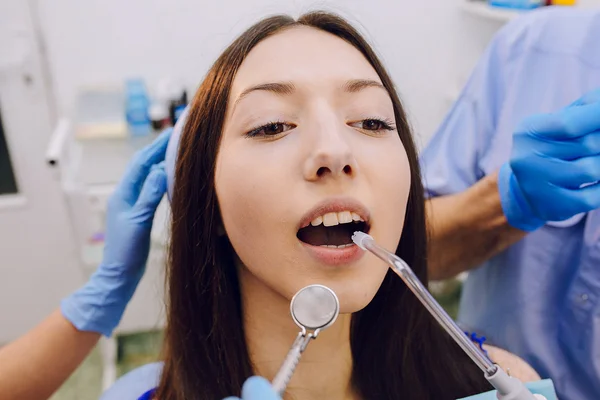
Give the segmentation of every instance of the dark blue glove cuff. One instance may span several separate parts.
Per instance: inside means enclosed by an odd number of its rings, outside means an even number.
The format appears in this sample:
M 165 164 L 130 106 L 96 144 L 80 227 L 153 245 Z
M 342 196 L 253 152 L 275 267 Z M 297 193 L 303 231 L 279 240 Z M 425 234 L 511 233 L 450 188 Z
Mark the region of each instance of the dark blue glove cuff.
M 544 221 L 535 216 L 532 208 L 526 199 L 508 163 L 506 163 L 500 169 L 498 177 L 498 187 L 502 208 L 509 224 L 518 229 L 528 232 L 534 231 L 544 225 Z

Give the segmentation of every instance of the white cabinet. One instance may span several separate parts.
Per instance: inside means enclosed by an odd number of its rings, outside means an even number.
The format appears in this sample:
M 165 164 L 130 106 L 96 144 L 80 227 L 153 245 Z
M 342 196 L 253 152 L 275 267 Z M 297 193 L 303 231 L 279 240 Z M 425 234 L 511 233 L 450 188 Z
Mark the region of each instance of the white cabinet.
M 55 130 L 46 155 L 46 161 L 54 171 L 64 193 L 68 207 L 69 217 L 76 239 L 81 267 L 86 277 L 92 274 L 102 259 L 104 222 L 107 202 L 129 163 L 136 151 L 151 143 L 156 135 L 134 138 L 127 136 L 109 136 L 102 138 L 102 124 L 96 127 L 99 133 L 95 139 L 78 139 L 76 134 L 80 126 L 71 119 L 62 119 Z M 158 210 L 153 227 L 151 250 L 146 272 L 116 332 L 121 333 L 151 330 L 164 326 L 163 296 L 165 261 L 165 248 L 169 206 L 165 197 Z

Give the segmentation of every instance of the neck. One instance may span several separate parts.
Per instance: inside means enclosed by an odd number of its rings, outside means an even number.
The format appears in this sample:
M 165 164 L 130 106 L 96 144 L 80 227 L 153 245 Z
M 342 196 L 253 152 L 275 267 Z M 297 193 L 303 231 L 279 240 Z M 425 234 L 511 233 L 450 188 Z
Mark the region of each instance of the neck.
M 256 374 L 272 380 L 279 370 L 299 331 L 298 327 L 293 321 L 289 310 L 290 301 L 267 286 L 244 267 L 240 265 L 239 272 L 243 306 L 245 335 L 252 363 Z M 320 333 L 316 339 L 311 341 L 305 351 L 286 390 L 285 399 L 301 400 L 306 399 L 317 400 L 321 399 L 336 400 L 355 399 L 351 384 L 352 362 L 350 343 L 350 315 L 346 314 L 339 316 L 334 324 Z

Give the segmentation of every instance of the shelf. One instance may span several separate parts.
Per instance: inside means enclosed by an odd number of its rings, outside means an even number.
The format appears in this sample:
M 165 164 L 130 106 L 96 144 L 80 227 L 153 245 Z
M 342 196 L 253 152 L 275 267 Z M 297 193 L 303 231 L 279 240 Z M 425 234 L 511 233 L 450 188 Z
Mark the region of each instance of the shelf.
M 464 0 L 461 6 L 462 9 L 469 14 L 474 16 L 491 20 L 501 22 L 507 22 L 528 10 L 513 10 L 490 6 L 486 1 L 476 0 Z

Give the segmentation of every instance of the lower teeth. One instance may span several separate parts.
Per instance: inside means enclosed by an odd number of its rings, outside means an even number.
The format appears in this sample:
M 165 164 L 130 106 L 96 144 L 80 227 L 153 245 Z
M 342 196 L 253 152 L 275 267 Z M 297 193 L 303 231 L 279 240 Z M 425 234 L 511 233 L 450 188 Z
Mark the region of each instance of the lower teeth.
M 320 247 L 333 248 L 341 249 L 346 248 L 354 245 L 352 244 L 354 243 L 349 243 L 351 244 L 338 245 L 340 246 L 334 245 L 320 245 Z

